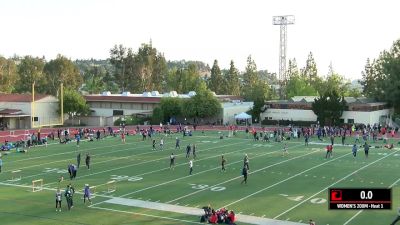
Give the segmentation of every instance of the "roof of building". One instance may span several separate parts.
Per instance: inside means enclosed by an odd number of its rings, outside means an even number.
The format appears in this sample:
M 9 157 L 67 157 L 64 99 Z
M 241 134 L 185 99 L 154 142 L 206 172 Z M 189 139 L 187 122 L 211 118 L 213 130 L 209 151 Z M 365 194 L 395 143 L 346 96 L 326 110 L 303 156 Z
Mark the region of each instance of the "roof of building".
M 90 102 L 92 101 L 115 102 L 126 102 L 147 103 L 160 103 L 162 97 L 168 97 L 189 98 L 196 95 L 194 91 L 194 93 L 184 94 L 171 93 L 161 94 L 157 93 L 155 94 L 147 93 L 147 92 L 143 94 L 132 94 L 128 93 L 118 94 L 112 94 L 108 93 L 93 95 L 84 95 L 85 99 Z M 243 101 L 243 98 L 239 96 L 229 95 L 214 95 L 218 100 L 222 102 L 239 101 Z
M 275 103 L 302 104 L 308 104 L 313 103 L 318 96 L 295 96 L 286 100 L 272 100 L 266 102 L 268 103 Z M 345 100 L 347 104 L 357 104 L 374 105 L 378 105 L 387 104 L 384 102 L 378 102 L 370 98 L 362 97 L 344 97 L 344 101 Z
M 32 95 L 30 94 L 0 94 L 0 102 L 32 102 Z M 51 95 L 37 94 L 35 94 L 35 101 L 37 101 L 49 96 Z
M 0 109 L 0 114 L 6 114 L 10 115 L 15 114 L 20 114 L 23 112 L 19 109 L 10 109 L 6 108 L 8 109 Z
M 161 101 L 161 97 L 147 97 L 131 96 L 111 95 L 113 96 L 94 95 L 87 95 L 83 97 L 85 97 L 86 101 L 94 101 L 121 102 L 129 102 L 148 103 L 158 103 Z

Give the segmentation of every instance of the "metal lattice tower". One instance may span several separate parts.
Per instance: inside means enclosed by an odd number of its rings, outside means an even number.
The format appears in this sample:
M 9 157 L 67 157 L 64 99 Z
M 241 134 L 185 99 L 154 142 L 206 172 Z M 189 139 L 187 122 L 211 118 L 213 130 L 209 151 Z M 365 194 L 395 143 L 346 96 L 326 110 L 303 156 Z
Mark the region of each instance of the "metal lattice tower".
M 292 15 L 285 15 L 283 16 L 274 16 L 273 19 L 273 25 L 280 25 L 280 38 L 279 59 L 279 81 L 284 84 L 286 81 L 286 64 L 287 44 L 287 25 L 295 24 L 294 23 L 296 18 Z

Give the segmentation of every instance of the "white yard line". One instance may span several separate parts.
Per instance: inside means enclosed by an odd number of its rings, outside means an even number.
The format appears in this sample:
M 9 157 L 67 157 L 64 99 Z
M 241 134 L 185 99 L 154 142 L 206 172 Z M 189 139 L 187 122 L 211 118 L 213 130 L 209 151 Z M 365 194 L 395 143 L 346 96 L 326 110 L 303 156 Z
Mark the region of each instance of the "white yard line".
M 269 186 L 252 193 L 252 194 L 246 196 L 239 199 L 224 206 L 223 207 L 227 208 L 227 207 L 237 203 L 255 195 L 269 189 L 278 185 L 282 183 L 292 179 L 305 173 L 309 171 L 324 165 L 328 163 L 330 163 L 334 161 L 349 155 L 351 154 L 349 153 L 346 154 L 331 160 L 319 164 L 294 175 L 285 179 L 275 183 Z
M 243 176 L 238 176 L 236 177 L 235 177 L 217 184 L 210 186 L 206 189 L 202 189 L 192 192 L 188 194 L 166 202 L 167 203 L 171 203 L 187 197 L 196 194 L 214 187 L 219 186 L 223 184 L 227 183 L 242 177 Z M 276 163 L 270 165 L 254 171 L 253 171 L 248 174 L 253 174 L 257 172 L 262 171 L 264 170 L 283 163 L 309 155 L 318 151 L 320 150 L 314 150 L 316 151 L 312 151 L 306 154 L 295 157 Z
M 158 172 L 165 170 L 170 170 L 170 167 L 166 167 L 161 169 L 150 171 L 145 173 L 133 175 L 136 177 L 140 177 L 141 176 L 150 174 Z M 205 160 L 212 158 L 220 157 L 220 155 L 214 155 L 212 156 L 208 156 L 210 157 L 202 158 L 195 161 L 197 162 Z M 242 149 L 231 152 L 226 153 L 223 155 L 227 155 L 246 150 L 250 149 L 252 148 L 244 148 L 246 149 Z M 186 161 L 185 163 L 181 163 L 176 165 L 175 167 L 183 166 L 187 166 L 187 165 Z M 96 187 L 103 186 L 107 184 L 108 183 L 104 183 L 102 184 L 96 185 Z M 277 150 L 273 152 L 271 152 L 271 154 L 277 151 L 279 151 Z M 253 148 L 255 148 L 254 146 Z
M 120 196 L 118 197 L 123 197 L 140 192 L 154 188 L 171 183 L 175 182 L 176 181 L 184 179 L 198 175 L 214 170 L 222 168 L 219 165 L 218 167 L 214 167 L 210 169 L 197 172 L 191 175 L 189 175 L 171 180 L 148 187 L 131 192 Z M 275 151 L 266 153 L 255 156 L 252 158 L 256 158 L 262 156 L 263 156 L 274 153 L 279 150 L 277 150 Z M 243 162 L 243 160 L 239 160 L 239 161 L 228 163 L 227 166 L 229 165 L 238 163 Z M 239 151 L 247 150 L 255 147 L 250 147 L 248 148 L 242 149 Z M 219 156 L 215 156 L 213 157 L 217 157 Z
M 348 220 L 342 225 L 346 225 L 350 222 L 356 217 L 364 211 L 362 210 L 359 211 Z
M 166 159 L 166 157 L 162 157 L 162 158 L 153 159 L 153 160 L 144 161 L 134 164 L 132 164 L 115 168 L 107 170 L 105 170 L 77 177 L 76 179 L 80 179 L 84 177 L 87 177 L 95 175 L 109 172 L 117 170 L 135 166 L 153 162 Z M 199 152 L 204 152 L 209 151 L 216 148 L 226 147 L 227 146 L 235 145 L 238 143 L 232 143 L 224 145 L 223 145 L 210 148 L 207 148 L 203 150 L 199 150 Z M 52 185 L 50 184 L 58 183 L 56 182 L 52 182 L 44 185 L 45 186 Z M 182 155 L 186 155 L 186 153 L 182 153 L 184 152 L 181 153 L 176 155 L 177 156 Z M 151 152 L 149 153 L 153 153 L 155 152 Z
M 132 192 L 119 196 L 120 197 L 124 197 L 128 195 L 143 191 L 160 186 L 166 184 L 179 180 L 194 176 L 195 175 L 201 174 L 205 172 L 206 172 L 220 168 L 221 167 L 217 167 L 204 171 L 183 177 L 179 178 L 166 182 L 156 185 L 155 185 L 145 188 Z M 270 152 L 263 154 L 257 155 L 257 157 L 266 155 L 274 153 L 279 151 L 279 149 L 272 152 Z M 239 151 L 248 150 L 246 149 L 256 148 L 255 146 L 244 149 L 242 149 Z M 244 162 L 241 160 L 240 161 L 234 162 L 227 164 L 228 165 L 240 162 Z M 96 203 L 95 205 L 100 204 L 103 202 L 98 202 L 100 203 Z M 239 177 L 237 177 L 233 179 L 237 179 Z M 312 153 L 307 153 L 309 154 L 304 154 L 307 155 Z M 304 156 L 303 154 L 302 156 L 298 156 L 300 157 Z M 212 185 L 211 189 L 213 187 Z M 295 147 L 297 146 L 292 146 Z M 140 175 L 135 175 L 138 176 Z M 166 202 L 169 203 L 171 202 Z M 297 156 L 296 158 L 298 158 Z M 280 164 L 279 162 L 278 164 Z
M 167 212 L 170 212 L 196 216 L 198 219 L 200 215 L 204 214 L 204 210 L 200 208 L 196 208 L 184 206 L 181 206 L 170 204 L 153 202 L 134 199 L 120 198 L 111 198 L 103 203 L 111 204 L 142 208 Z M 263 225 L 267 224 L 272 225 L 305 225 L 300 223 L 296 222 L 283 221 L 266 218 L 258 217 L 250 215 L 237 215 L 236 218 L 238 222 L 248 223 L 252 224 Z M 88 207 L 96 208 L 96 207 L 91 206 Z
M 16 160 L 12 162 L 16 162 L 27 161 L 32 159 L 47 158 L 53 156 L 68 154 L 75 153 L 77 152 L 73 152 L 67 151 L 69 152 L 64 152 L 47 155 L 33 157 L 17 160 Z M 125 144 L 118 144 L 114 145 L 108 146 L 103 146 L 86 149 L 84 150 L 87 151 L 104 148 L 111 147 L 113 147 L 123 145 L 127 145 Z M 58 143 L 52 143 L 48 145 L 61 145 Z M 35 150 L 33 149 L 37 148 L 37 147 L 33 147 L 29 149 L 31 150 Z M 71 146 L 73 144 L 64 144 L 67 146 Z M 44 147 L 45 149 L 45 146 L 43 145 L 39 145 L 38 147 Z M 73 147 L 76 148 L 76 146 Z M 85 141 L 87 142 L 86 139 Z M 75 142 L 70 142 L 73 143 Z M 130 144 L 132 143 L 127 143 Z
M 91 208 L 105 210 L 115 212 L 124 213 L 128 214 L 144 216 L 154 218 L 161 219 L 170 220 L 187 223 L 194 224 L 205 224 L 203 223 L 186 220 L 178 219 L 169 217 L 159 216 L 142 213 L 132 212 L 128 211 L 118 210 L 107 208 L 92 206 L 88 206 Z
M 342 178 L 335 182 L 327 186 L 318 192 L 314 194 L 308 198 L 300 202 L 294 206 L 290 208 L 276 216 L 273 218 L 275 219 L 298 207 L 299 206 L 308 201 L 314 197 L 319 194 L 336 184 L 344 180 L 367 167 L 380 161 L 390 156 L 399 151 L 399 150 L 396 151 L 391 153 L 370 163 L 356 170 Z
M 356 217 L 364 211 L 365 210 L 361 210 L 354 215 L 348 220 L 342 225 L 346 225 L 348 224 Z M 393 183 L 388 187 L 391 188 L 397 184 L 400 180 L 400 178 L 398 179 Z
M 25 185 L 15 184 L 0 182 L 0 185 L 7 186 L 16 187 L 27 188 L 31 190 L 32 189 L 32 185 Z M 58 190 L 56 188 L 52 188 L 42 187 L 43 190 L 52 191 L 56 192 L 54 191 Z M 106 198 L 112 198 L 111 196 L 103 195 L 94 193 L 94 194 L 91 195 L 103 197 Z M 84 195 L 83 194 L 83 192 L 77 191 L 74 192 L 77 193 Z M 62 190 L 62 188 L 59 189 Z M 79 188 L 75 189 L 78 190 L 78 189 Z
M 126 144 L 120 144 L 108 146 L 104 146 L 88 149 L 83 149 L 85 148 L 79 149 L 75 149 L 80 151 L 67 152 L 54 154 L 51 155 L 41 156 L 39 157 L 44 158 L 45 158 L 57 155 L 66 154 L 77 154 L 78 152 L 87 151 L 103 148 L 110 147 L 121 146 L 121 145 L 125 146 L 131 144 L 135 144 L 132 142 L 130 142 Z M 144 146 L 136 148 L 133 148 L 133 146 L 131 147 L 118 150 L 106 151 L 108 152 L 98 154 L 94 154 L 91 156 L 98 156 L 112 154 L 125 151 L 132 150 L 144 149 L 145 150 L 150 148 L 148 146 Z M 20 169 L 24 169 L 42 166 L 42 165 L 46 165 L 65 161 L 71 161 L 71 159 L 62 159 L 64 160 L 51 161 L 51 162 L 34 165 L 23 167 L 17 168 Z M 112 159 L 108 160 L 105 160 L 100 162 L 94 163 L 92 165 L 97 164 L 104 163 L 115 160 L 119 160 L 117 159 Z M 148 154 L 155 152 L 153 151 L 151 152 L 139 153 L 143 155 Z M 26 159 L 21 159 L 23 160 L 12 161 L 15 162 L 28 160 Z M 164 150 L 166 150 L 170 149 L 173 150 L 174 148 L 172 147 L 170 148 Z M 9 172 L 12 170 L 6 170 L 8 171 L 3 171 L 5 172 Z M 135 154 L 137 155 L 133 155 L 133 156 L 137 156 L 140 154 Z M 199 144 L 204 144 L 200 142 Z M 197 137 L 193 137 L 196 138 L 197 140 Z

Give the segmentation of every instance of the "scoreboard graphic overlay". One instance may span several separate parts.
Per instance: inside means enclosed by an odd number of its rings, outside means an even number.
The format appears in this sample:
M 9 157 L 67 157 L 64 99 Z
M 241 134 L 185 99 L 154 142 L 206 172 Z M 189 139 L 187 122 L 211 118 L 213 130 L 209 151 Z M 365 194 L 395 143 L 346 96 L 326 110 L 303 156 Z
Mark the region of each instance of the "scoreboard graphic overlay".
M 390 210 L 392 207 L 392 190 L 389 188 L 329 188 L 329 209 L 341 210 L 350 209 L 360 210 L 361 209 Z

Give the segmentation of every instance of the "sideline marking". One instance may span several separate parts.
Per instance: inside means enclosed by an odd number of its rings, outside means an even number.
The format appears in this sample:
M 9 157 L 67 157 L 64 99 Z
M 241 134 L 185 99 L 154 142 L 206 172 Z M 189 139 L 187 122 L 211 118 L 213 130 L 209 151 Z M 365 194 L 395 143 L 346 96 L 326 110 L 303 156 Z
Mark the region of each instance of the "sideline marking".
M 224 206 L 225 208 L 236 203 L 246 199 L 261 192 L 276 186 L 282 183 L 292 179 L 298 176 L 302 175 L 302 174 L 319 167 L 344 157 L 350 154 L 351 153 L 346 153 L 348 154 L 345 154 L 332 160 L 326 161 L 312 167 L 294 175 L 290 177 L 275 183 L 269 186 L 259 190 L 239 199 Z
M 350 222 L 356 217 L 364 211 L 365 210 L 361 210 L 354 215 L 348 220 L 342 225 L 346 225 Z M 397 180 L 388 187 L 391 188 L 397 184 L 400 180 L 400 178 Z
M 287 159 L 283 161 L 269 165 L 269 166 L 256 170 L 249 173 L 250 174 L 252 174 L 263 170 L 289 161 L 303 157 L 307 155 L 314 153 L 318 151 L 313 151 L 303 155 L 297 156 L 293 158 Z M 203 190 L 199 190 L 188 194 L 172 200 L 167 202 L 168 203 L 170 203 L 187 197 L 198 193 L 204 191 L 204 188 Z M 223 182 L 211 186 L 208 188 L 212 188 L 224 184 L 242 177 L 243 176 L 238 176 L 233 178 L 232 178 Z M 294 146 L 292 147 L 296 147 L 298 146 Z M 278 149 L 277 151 L 279 151 Z
M 388 155 L 378 159 L 356 170 L 328 186 L 327 186 L 320 191 L 318 192 L 306 199 L 292 207 L 278 215 L 273 218 L 275 219 L 298 207 L 299 206 L 308 201 L 312 198 L 324 191 L 330 187 L 342 181 L 355 174 L 359 171 L 386 158 L 395 153 L 399 151 L 400 150 L 396 150 L 396 151 L 389 154 Z M 349 152 L 348 154 L 350 154 Z

